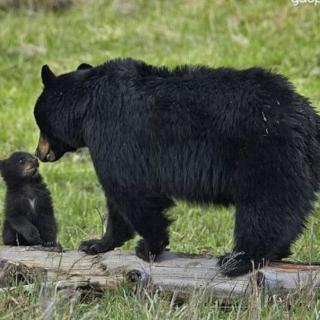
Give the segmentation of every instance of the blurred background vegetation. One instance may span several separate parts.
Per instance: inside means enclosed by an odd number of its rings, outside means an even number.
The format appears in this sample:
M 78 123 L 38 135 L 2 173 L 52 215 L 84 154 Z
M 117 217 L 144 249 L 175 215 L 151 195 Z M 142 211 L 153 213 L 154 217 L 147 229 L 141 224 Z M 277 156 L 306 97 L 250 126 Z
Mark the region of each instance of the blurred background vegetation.
M 152 64 L 174 66 L 178 64 L 205 64 L 213 67 L 226 66 L 241 68 L 261 66 L 283 74 L 293 82 L 299 92 L 309 97 L 315 108 L 320 108 L 320 5 L 310 4 L 300 4 L 296 6 L 289 0 L 259 1 L 155 0 L 0 0 L 0 159 L 17 150 L 34 151 L 37 143 L 38 131 L 33 118 L 33 107 L 41 90 L 40 71 L 42 64 L 48 64 L 58 74 L 74 70 L 82 61 L 95 65 L 116 57 L 130 57 L 143 60 Z M 58 162 L 41 166 L 41 171 L 52 193 L 60 228 L 59 239 L 65 247 L 77 248 L 81 240 L 101 235 L 102 227 L 100 216 L 106 214 L 105 201 L 87 152 L 84 150 L 76 154 L 68 155 Z M 140 302 L 126 287 L 92 303 L 76 300 L 76 308 L 71 312 L 66 306 L 57 317 L 76 318 L 92 315 L 88 318 L 136 319 L 145 318 L 206 319 L 248 317 L 251 311 L 239 302 L 226 308 L 221 308 L 221 300 L 204 305 L 197 301 L 172 309 L 165 299 L 154 297 Z M 169 213 L 176 220 L 171 229 L 171 250 L 199 253 L 221 254 L 232 248 L 233 220 L 233 208 L 210 207 L 202 208 L 179 202 Z M 294 246 L 292 260 L 320 261 L 320 249 L 319 204 L 316 202 L 315 211 L 304 234 Z M 0 316 L 9 318 L 14 314 L 19 318 L 27 319 L 41 316 L 42 310 L 36 293 L 15 292 L 15 299 L 22 303 L 14 304 L 10 297 L 0 297 Z M 300 315 L 312 319 L 320 312 L 317 299 L 309 299 L 302 305 L 297 303 L 289 312 L 286 305 L 274 301 L 262 307 L 259 314 L 264 318 L 281 319 L 289 313 L 298 319 Z M 4 183 L 0 182 L 0 203 L 2 205 L 5 191 Z M 126 244 L 124 248 L 133 248 L 136 239 Z M 37 307 L 30 307 L 35 302 Z

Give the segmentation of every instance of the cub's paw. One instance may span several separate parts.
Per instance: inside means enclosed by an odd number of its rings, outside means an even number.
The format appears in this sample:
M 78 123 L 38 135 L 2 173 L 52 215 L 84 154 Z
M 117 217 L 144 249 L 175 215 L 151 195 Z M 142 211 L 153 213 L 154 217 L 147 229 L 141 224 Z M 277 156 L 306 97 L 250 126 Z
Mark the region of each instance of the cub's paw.
M 41 245 L 42 243 L 42 239 L 41 239 L 39 231 L 36 229 L 31 229 L 27 231 L 26 234 L 23 235 L 26 240 L 28 244 L 29 245 L 33 246 L 37 245 Z
M 58 252 L 62 252 L 64 251 L 62 245 L 59 243 L 55 241 L 44 241 L 42 244 L 43 247 L 47 249 L 47 251 Z
M 105 243 L 101 240 L 97 239 L 91 239 L 93 240 L 89 240 L 81 242 L 81 244 L 79 248 L 79 250 L 84 252 L 88 254 L 94 255 L 100 253 L 109 251 L 113 249 L 112 247 Z
M 55 247 L 57 246 L 57 242 L 55 241 L 43 241 L 42 246 L 47 247 Z
M 261 260 L 261 262 L 254 261 L 249 258 L 248 258 L 246 254 L 242 252 L 232 252 L 234 253 L 227 254 L 219 257 L 218 264 L 220 268 L 221 273 L 226 276 L 231 277 L 235 277 L 243 275 L 263 267 L 264 265 Z

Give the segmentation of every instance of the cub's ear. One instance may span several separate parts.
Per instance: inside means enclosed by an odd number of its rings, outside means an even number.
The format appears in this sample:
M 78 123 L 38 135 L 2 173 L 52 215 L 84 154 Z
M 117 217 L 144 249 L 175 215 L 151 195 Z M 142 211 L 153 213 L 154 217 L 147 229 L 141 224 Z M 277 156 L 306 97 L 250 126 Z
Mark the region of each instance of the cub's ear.
M 85 63 L 83 63 L 79 65 L 77 69 L 78 70 L 84 70 L 93 68 L 93 66 L 89 64 Z
M 44 65 L 41 70 L 41 75 L 42 81 L 45 87 L 50 87 L 54 82 L 56 78 L 55 74 L 51 71 L 48 65 Z

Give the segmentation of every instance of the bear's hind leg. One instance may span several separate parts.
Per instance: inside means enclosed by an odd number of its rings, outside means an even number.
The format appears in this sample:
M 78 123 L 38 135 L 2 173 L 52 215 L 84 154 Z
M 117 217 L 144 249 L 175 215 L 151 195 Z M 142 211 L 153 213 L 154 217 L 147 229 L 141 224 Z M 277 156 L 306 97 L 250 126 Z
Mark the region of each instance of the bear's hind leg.
M 262 136 L 256 135 L 247 145 L 246 156 L 239 159 L 238 165 L 234 177 L 234 196 L 236 208 L 235 227 L 235 239 L 234 254 L 220 258 L 221 271 L 227 276 L 237 276 L 248 272 L 255 268 L 263 267 L 268 261 L 281 259 L 290 254 L 290 247 L 293 242 L 303 230 L 307 216 L 311 211 L 313 202 L 315 198 L 315 185 L 311 179 L 312 172 L 307 160 L 309 150 L 305 148 L 305 137 L 288 127 L 285 131 L 283 126 L 284 131 L 278 132 L 274 129 L 274 135 Z M 292 134 L 297 134 L 293 141 Z
M 97 253 L 110 251 L 117 247 L 121 246 L 124 242 L 132 238 L 134 234 L 134 229 L 130 226 L 129 222 L 124 219 L 118 207 L 114 201 L 110 198 L 108 201 L 108 208 L 109 213 L 108 217 L 107 230 L 102 239 L 93 239 L 82 242 L 80 246 L 79 250 L 83 251 L 89 254 L 97 254 Z
M 17 233 L 10 225 L 7 221 L 8 220 L 5 220 L 3 226 L 3 241 L 4 245 L 18 245 L 18 237 Z
M 304 219 L 299 211 L 294 212 L 295 208 L 278 205 L 271 206 L 265 203 L 257 201 L 256 203 L 237 206 L 236 214 L 235 233 L 235 245 L 233 253 L 219 258 L 219 264 L 221 267 L 221 272 L 226 275 L 232 277 L 241 275 L 249 272 L 254 269 L 263 267 L 269 260 L 277 260 L 285 257 L 290 254 L 290 245 L 297 237 L 303 229 L 304 223 Z
M 21 234 L 17 233 L 17 231 L 13 229 L 7 220 L 5 220 L 3 226 L 3 241 L 4 245 L 20 246 L 29 245 L 29 244 L 26 240 Z
M 272 256 L 272 261 L 279 261 L 283 259 L 284 258 L 289 257 L 287 256 L 291 255 L 291 251 L 290 249 L 291 245 L 289 244 L 288 244 L 278 249 L 278 252 L 275 252 L 273 258 Z

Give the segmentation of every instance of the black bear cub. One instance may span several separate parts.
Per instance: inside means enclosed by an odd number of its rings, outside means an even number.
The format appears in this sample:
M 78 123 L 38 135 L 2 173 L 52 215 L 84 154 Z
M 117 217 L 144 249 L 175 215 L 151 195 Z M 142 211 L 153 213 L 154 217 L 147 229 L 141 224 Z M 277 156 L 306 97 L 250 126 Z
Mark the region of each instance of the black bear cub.
M 48 247 L 53 247 L 57 246 L 56 237 L 57 239 L 57 225 L 54 217 L 52 201 L 50 194 L 38 171 L 39 164 L 37 159 L 29 153 L 23 152 L 15 152 L 7 159 L 0 161 L 0 170 L 7 187 L 5 206 L 5 218 L 3 226 L 3 243 L 6 245 L 42 245 Z

